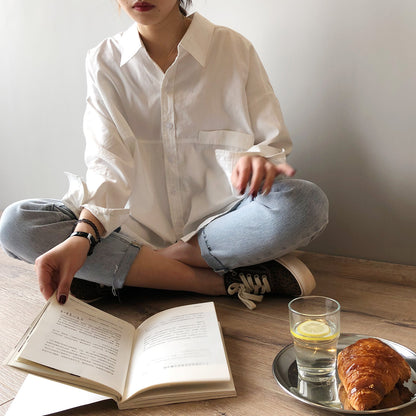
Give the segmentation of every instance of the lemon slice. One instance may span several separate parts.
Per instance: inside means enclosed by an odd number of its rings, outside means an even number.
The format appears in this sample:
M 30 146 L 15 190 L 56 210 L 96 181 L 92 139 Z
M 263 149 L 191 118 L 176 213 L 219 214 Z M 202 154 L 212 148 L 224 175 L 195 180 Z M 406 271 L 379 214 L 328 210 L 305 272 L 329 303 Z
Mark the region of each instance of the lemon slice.
M 302 339 L 314 339 L 312 340 L 328 339 L 334 337 L 335 335 L 331 335 L 331 329 L 328 324 L 324 322 L 315 320 L 308 320 L 301 323 L 296 327 L 294 335 L 295 336 Z

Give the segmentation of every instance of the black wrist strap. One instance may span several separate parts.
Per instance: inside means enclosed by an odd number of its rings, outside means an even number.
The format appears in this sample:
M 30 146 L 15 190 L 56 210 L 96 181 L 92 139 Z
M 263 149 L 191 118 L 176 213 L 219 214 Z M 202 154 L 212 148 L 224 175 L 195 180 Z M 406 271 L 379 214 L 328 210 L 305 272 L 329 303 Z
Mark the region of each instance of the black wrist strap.
M 92 221 L 85 218 L 81 218 L 83 219 L 78 219 L 75 224 L 74 228 L 75 230 L 76 225 L 80 223 L 85 223 L 91 226 L 95 233 L 97 242 L 98 244 L 101 240 L 99 232 L 97 227 Z
M 88 239 L 90 243 L 90 248 L 87 255 L 90 256 L 93 252 L 94 249 L 97 244 L 97 242 L 93 235 L 90 233 L 85 232 L 81 231 L 76 231 L 72 233 L 71 233 L 70 237 L 80 237 Z

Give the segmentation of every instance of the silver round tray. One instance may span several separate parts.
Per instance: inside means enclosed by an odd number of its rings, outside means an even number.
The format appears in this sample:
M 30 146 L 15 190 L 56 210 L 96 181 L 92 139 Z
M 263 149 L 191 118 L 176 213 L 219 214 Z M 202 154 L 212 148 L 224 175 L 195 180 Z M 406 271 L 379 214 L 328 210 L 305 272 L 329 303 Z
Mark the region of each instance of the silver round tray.
M 409 402 L 393 407 L 381 409 L 364 411 L 346 410 L 338 397 L 338 390 L 340 383 L 338 376 L 332 383 L 328 384 L 319 383 L 315 384 L 298 382 L 298 376 L 293 343 L 285 347 L 278 353 L 273 362 L 273 373 L 276 380 L 280 387 L 293 397 L 298 400 L 314 407 L 334 412 L 350 414 L 372 414 L 390 412 L 412 405 L 416 402 L 416 354 L 407 348 L 397 343 L 377 337 L 373 337 L 379 339 L 401 354 L 411 367 L 411 378 L 404 384 L 410 391 L 413 395 Z M 364 338 L 371 337 L 367 335 L 351 334 L 341 334 L 339 340 L 337 348 L 338 352 L 357 341 Z

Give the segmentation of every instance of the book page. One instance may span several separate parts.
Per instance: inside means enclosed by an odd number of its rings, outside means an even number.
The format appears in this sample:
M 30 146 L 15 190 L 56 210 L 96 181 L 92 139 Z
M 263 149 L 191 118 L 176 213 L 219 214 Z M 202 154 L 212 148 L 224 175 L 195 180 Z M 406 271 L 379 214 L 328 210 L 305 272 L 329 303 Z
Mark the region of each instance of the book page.
M 70 296 L 65 305 L 60 305 L 53 295 L 49 305 L 25 344 L 22 348 L 19 359 L 27 360 L 96 382 L 103 384 L 119 392 L 123 392 L 134 335 L 134 327 L 128 323 Z
M 44 378 L 29 374 L 24 381 L 17 394 L 13 400 L 5 416 L 41 416 L 53 414 L 66 410 L 71 409 L 100 401 L 109 400 L 108 397 L 92 393 L 88 391 Z
M 123 400 L 152 386 L 178 383 L 220 381 L 230 380 L 230 376 L 214 304 L 211 302 L 174 308 L 161 312 L 146 320 L 136 331 L 135 340 L 125 392 Z

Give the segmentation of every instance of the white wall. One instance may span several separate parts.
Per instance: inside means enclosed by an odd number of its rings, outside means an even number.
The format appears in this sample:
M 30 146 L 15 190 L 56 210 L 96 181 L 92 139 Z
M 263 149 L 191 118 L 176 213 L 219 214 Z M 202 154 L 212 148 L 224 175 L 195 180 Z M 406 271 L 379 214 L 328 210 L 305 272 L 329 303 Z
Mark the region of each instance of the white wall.
M 330 224 L 326 231 L 308 250 L 325 253 L 416 265 L 416 47 L 416 0 L 405 0 L 194 0 L 195 8 L 213 21 L 236 29 L 252 41 L 263 60 L 281 104 L 294 144 L 294 151 L 289 161 L 298 169 L 298 176 L 318 183 L 326 191 L 331 203 Z M 83 141 L 81 126 L 85 92 L 84 69 L 85 51 L 103 38 L 127 27 L 131 22 L 118 12 L 113 0 L 72 0 L 64 3 L 56 0 L 2 0 L 0 19 L 0 118 L 0 210 L 14 200 L 39 196 L 60 198 L 66 190 L 65 170 L 80 174 L 85 172 L 82 159 Z

